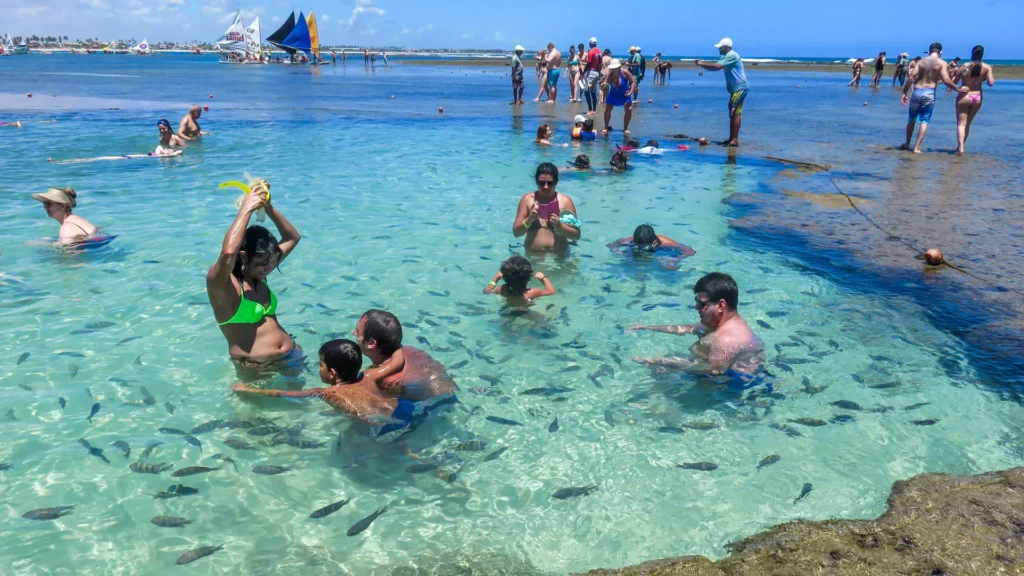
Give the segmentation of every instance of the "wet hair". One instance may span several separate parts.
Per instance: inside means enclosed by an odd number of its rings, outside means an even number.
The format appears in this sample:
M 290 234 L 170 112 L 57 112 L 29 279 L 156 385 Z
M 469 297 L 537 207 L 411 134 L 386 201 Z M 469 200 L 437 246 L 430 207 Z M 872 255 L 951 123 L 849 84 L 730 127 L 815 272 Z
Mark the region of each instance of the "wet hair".
M 610 165 L 614 168 L 618 168 L 625 169 L 627 166 L 627 156 L 624 151 L 619 150 L 614 153 L 611 158 Z
M 584 154 L 579 154 L 575 159 L 572 166 L 579 168 L 590 168 L 590 161 L 589 156 Z
M 363 336 L 365 340 L 374 340 L 382 354 L 390 356 L 401 349 L 403 336 L 401 324 L 396 316 L 390 312 L 374 309 L 370 309 L 360 319 L 366 319 Z
M 547 134 L 546 133 L 549 128 L 550 128 L 548 124 L 543 124 L 537 128 L 536 138 L 538 141 L 546 138 Z
M 358 345 L 353 341 L 346 339 L 336 339 L 324 343 L 319 350 L 319 359 L 327 368 L 336 371 L 340 379 L 345 382 L 353 382 L 357 379 L 362 366 L 362 354 Z
M 602 55 L 605 56 L 610 56 L 611 54 L 611 50 L 606 48 L 603 53 Z
M 589 132 L 593 132 L 595 123 L 593 118 L 587 118 L 583 124 L 583 130 Z
M 648 224 L 642 224 L 635 229 L 633 235 L 633 241 L 634 247 L 644 250 L 652 250 L 657 248 L 660 244 L 660 240 L 657 236 L 652 226 Z
M 943 48 L 942 44 L 938 42 L 937 42 L 930 44 L 929 50 L 929 54 L 934 53 L 938 53 L 942 52 Z
M 983 69 L 982 61 L 984 54 L 984 49 L 982 45 L 977 45 L 972 50 L 971 59 L 972 64 L 970 72 L 970 77 L 978 77 Z
M 651 139 L 645 144 L 645 147 L 648 147 L 659 148 L 659 144 L 657 140 Z
M 247 262 L 251 262 L 262 256 L 276 252 L 280 257 L 281 251 L 278 240 L 269 230 L 259 225 L 253 225 L 246 229 L 239 252 L 245 254 Z M 236 258 L 232 274 L 241 281 L 244 276 L 244 265 L 241 258 Z
M 532 264 L 525 258 L 518 255 L 514 255 L 502 263 L 500 270 L 502 274 L 506 289 L 509 295 L 518 296 L 522 296 L 528 288 L 528 284 L 533 274 Z
M 714 303 L 724 299 L 729 310 L 735 310 L 738 305 L 738 287 L 734 279 L 728 274 L 717 272 L 712 272 L 699 279 L 692 289 L 695 294 L 703 292 L 707 294 L 710 301 Z
M 535 182 L 542 175 L 549 175 L 553 177 L 553 182 L 557 187 L 559 175 L 557 167 L 552 163 L 546 162 L 540 164 L 536 169 L 534 178 Z
M 627 140 L 627 146 L 634 148 L 639 148 L 639 141 L 635 138 L 631 138 Z
M 170 130 L 171 130 L 171 126 L 169 121 L 166 119 L 160 119 L 157 123 L 158 127 L 162 126 L 166 127 Z

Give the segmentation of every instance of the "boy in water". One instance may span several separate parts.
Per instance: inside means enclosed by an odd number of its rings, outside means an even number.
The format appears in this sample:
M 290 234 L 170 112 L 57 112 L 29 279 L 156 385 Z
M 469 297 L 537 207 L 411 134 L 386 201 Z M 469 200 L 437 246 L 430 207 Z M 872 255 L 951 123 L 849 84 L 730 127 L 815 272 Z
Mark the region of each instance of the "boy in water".
M 632 236 L 621 238 L 607 245 L 616 256 L 624 256 L 624 249 L 628 249 L 632 254 L 634 258 L 644 254 L 654 255 L 665 270 L 676 270 L 680 260 L 694 255 L 695 251 L 690 247 L 684 245 L 669 237 L 656 234 L 652 226 L 648 224 L 642 224 L 637 227 Z
M 533 273 L 532 266 L 528 260 L 522 256 L 516 255 L 511 257 L 502 264 L 500 270 L 484 290 L 484 293 L 501 295 L 513 305 L 520 305 L 527 304 L 538 298 L 555 294 L 555 288 L 549 279 L 542 273 Z M 527 287 L 532 276 L 544 284 L 544 289 Z M 504 285 L 499 288 L 497 284 L 498 280 L 504 280 Z

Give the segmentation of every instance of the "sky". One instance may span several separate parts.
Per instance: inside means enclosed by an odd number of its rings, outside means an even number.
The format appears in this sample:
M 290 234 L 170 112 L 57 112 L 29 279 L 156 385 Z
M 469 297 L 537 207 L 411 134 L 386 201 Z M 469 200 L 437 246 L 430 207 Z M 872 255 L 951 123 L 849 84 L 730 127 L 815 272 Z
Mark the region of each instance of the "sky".
M 641 45 L 645 54 L 700 55 L 715 54 L 712 45 L 724 36 L 732 37 L 737 51 L 745 57 L 768 56 L 846 57 L 872 56 L 880 51 L 923 53 L 932 41 L 943 42 L 946 56 L 969 56 L 972 45 L 984 44 L 988 59 L 1024 59 L 1024 36 L 1018 29 L 1024 18 L 1024 0 L 934 0 L 910 3 L 887 0 L 864 0 L 854 3 L 834 3 L 817 0 L 737 0 L 697 3 L 690 0 L 579 0 L 517 3 L 506 0 L 316 0 L 311 5 L 296 5 L 284 0 L 5 0 L 0 5 L 0 34 L 52 36 L 149 39 L 150 43 L 162 41 L 215 41 L 231 22 L 233 13 L 241 9 L 247 24 L 252 17 L 260 16 L 264 38 L 293 10 L 316 11 L 322 44 L 424 48 L 511 48 L 520 43 L 532 52 L 551 42 L 564 49 L 596 35 L 602 48 L 624 51 L 631 45 Z

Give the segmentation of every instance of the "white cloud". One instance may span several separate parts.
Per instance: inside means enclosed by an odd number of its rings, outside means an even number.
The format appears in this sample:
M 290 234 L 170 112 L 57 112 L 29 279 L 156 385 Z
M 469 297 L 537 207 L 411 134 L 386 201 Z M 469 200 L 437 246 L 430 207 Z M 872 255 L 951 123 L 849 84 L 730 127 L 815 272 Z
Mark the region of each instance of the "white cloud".
M 374 0 L 356 0 L 356 4 L 349 19 L 347 21 L 347 28 L 352 28 L 361 15 L 366 14 L 372 14 L 380 16 L 385 15 L 386 11 L 378 7 L 374 6 Z
M 26 6 L 16 10 L 15 14 L 18 16 L 31 17 L 35 17 L 45 9 L 41 6 Z
M 326 23 L 327 22 L 330 20 L 329 15 L 325 14 L 321 16 L 320 15 L 320 20 L 321 20 Z
M 109 10 L 110 8 L 109 4 L 103 0 L 80 0 L 81 4 L 90 8 L 101 10 Z
M 465 33 L 461 35 L 461 39 L 467 40 L 475 38 L 475 34 L 471 33 Z
M 503 39 L 503 35 L 501 31 L 495 31 L 493 35 L 493 40 L 498 41 L 504 40 Z
M 163 4 L 167 4 L 179 6 L 183 6 L 186 2 L 186 0 L 162 0 Z

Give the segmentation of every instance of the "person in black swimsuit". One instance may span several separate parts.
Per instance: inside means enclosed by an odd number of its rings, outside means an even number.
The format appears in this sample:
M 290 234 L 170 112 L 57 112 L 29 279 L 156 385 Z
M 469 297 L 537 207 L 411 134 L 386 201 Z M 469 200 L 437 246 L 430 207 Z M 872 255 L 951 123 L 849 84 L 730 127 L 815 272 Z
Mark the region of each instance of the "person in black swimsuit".
M 883 75 L 886 61 L 886 51 L 881 51 L 875 61 L 875 73 L 869 86 L 874 87 L 879 86 Z

